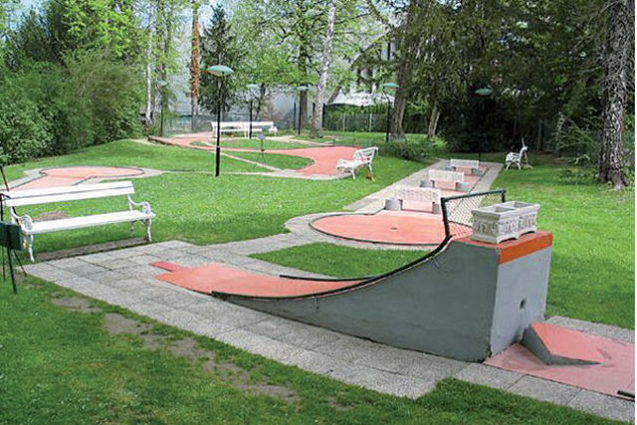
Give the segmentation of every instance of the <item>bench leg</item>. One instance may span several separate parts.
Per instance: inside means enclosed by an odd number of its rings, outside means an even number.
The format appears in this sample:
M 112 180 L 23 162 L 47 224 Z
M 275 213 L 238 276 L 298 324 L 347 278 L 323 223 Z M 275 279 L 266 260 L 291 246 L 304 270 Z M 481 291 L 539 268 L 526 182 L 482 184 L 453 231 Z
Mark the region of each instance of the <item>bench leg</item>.
M 33 250 L 33 239 L 34 239 L 33 235 L 27 235 L 26 238 L 28 251 L 31 262 L 35 262 L 35 260 Z
M 146 220 L 147 240 L 148 242 L 152 242 L 151 228 L 152 224 L 152 220 L 148 219 L 150 220 Z

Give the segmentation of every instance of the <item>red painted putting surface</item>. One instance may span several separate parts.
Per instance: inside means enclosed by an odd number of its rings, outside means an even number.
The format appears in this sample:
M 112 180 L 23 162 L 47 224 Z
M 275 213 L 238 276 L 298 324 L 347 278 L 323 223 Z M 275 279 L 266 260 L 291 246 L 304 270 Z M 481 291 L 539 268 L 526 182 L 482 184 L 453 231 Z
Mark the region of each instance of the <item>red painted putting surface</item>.
M 80 166 L 76 167 L 68 167 L 44 169 L 40 172 L 41 176 L 13 189 L 18 190 L 67 186 L 75 185 L 85 180 L 93 178 L 120 178 L 137 176 L 145 174 L 142 169 L 134 168 L 113 167 L 91 166 Z
M 443 241 L 445 237 L 444 225 L 440 216 L 429 214 L 397 214 L 384 211 L 373 215 L 361 215 L 363 214 L 330 216 L 318 219 L 311 224 L 313 228 L 321 232 L 335 237 L 366 242 L 394 244 L 417 245 L 437 245 Z M 452 232 L 457 238 L 471 234 L 471 228 L 462 226 L 455 226 Z
M 486 361 L 485 364 L 492 366 L 549 380 L 617 397 L 617 391 L 622 390 L 634 393 L 634 361 L 635 357 L 634 344 L 586 334 L 557 326 L 551 325 L 549 332 L 543 332 L 543 336 L 547 337 L 549 345 L 562 352 L 571 356 L 594 357 L 603 361 L 601 364 L 587 365 L 550 366 L 545 364 L 522 345 L 516 344 Z M 575 338 L 572 333 L 576 332 L 580 335 Z M 572 347 L 568 344 L 579 344 Z
M 171 272 L 155 276 L 156 278 L 190 290 L 207 294 L 215 293 L 219 294 L 238 295 L 261 297 L 289 297 L 310 295 L 348 287 L 358 283 L 358 281 L 321 281 L 294 279 L 285 278 L 250 272 L 220 263 L 212 263 L 200 267 L 190 268 L 179 268 Z
M 267 152 L 274 154 L 278 154 L 308 158 L 312 160 L 313 164 L 294 171 L 306 175 L 337 175 L 336 166 L 338 159 L 352 159 L 353 155 L 357 148 L 352 146 L 328 146 L 326 147 L 317 147 L 286 149 L 268 149 Z M 211 136 L 209 134 L 203 133 L 204 134 L 171 138 L 154 138 L 162 143 L 171 144 L 191 148 L 205 150 L 213 150 L 216 148 L 209 146 L 199 146 L 191 144 L 197 141 L 209 141 Z M 258 149 L 236 148 L 224 146 L 221 149 L 226 152 L 258 152 Z

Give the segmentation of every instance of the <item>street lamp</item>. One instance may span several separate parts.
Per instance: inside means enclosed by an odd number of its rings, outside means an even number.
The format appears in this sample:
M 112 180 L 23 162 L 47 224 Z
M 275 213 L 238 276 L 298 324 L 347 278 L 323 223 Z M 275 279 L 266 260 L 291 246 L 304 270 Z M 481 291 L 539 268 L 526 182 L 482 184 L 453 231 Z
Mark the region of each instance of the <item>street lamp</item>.
M 253 102 L 255 95 L 255 90 L 259 89 L 259 84 L 247 84 L 247 88 L 249 89 L 249 112 L 250 116 L 249 121 L 249 139 L 252 139 L 252 125 L 253 117 L 252 113 L 253 109 Z
M 164 80 L 158 80 L 156 84 L 160 89 L 161 100 L 160 109 L 160 137 L 164 137 L 164 114 L 165 96 L 165 92 L 164 87 L 168 85 L 168 83 Z
M 299 92 L 299 104 L 298 125 L 298 129 L 297 133 L 299 137 L 301 133 L 301 125 L 302 121 L 301 116 L 301 108 L 302 104 L 301 99 L 301 95 L 303 92 L 307 92 L 309 89 L 309 87 L 305 85 L 299 85 L 297 89 Z
M 207 68 L 206 71 L 216 77 L 220 77 L 218 80 L 218 103 L 217 118 L 216 151 L 215 173 L 215 177 L 218 177 L 220 172 L 220 159 L 221 155 L 220 140 L 220 123 L 222 103 L 222 98 L 223 78 L 235 72 L 230 68 L 226 66 L 222 65 L 216 65 Z
M 480 115 L 482 115 L 482 123 L 481 128 L 484 128 L 484 124 L 486 121 L 486 116 L 485 105 L 484 101 L 488 98 L 493 94 L 493 90 L 488 87 L 482 87 L 474 91 L 475 97 L 483 99 L 483 101 L 479 103 L 480 107 Z M 478 160 L 481 161 L 481 152 L 483 149 L 483 140 L 485 136 L 485 131 L 481 131 L 478 137 Z
M 391 101 L 389 96 L 389 92 L 395 92 L 399 88 L 398 84 L 391 82 L 382 85 L 383 91 L 385 93 L 387 100 L 387 109 L 386 132 L 386 142 L 389 142 L 390 124 L 390 115 Z

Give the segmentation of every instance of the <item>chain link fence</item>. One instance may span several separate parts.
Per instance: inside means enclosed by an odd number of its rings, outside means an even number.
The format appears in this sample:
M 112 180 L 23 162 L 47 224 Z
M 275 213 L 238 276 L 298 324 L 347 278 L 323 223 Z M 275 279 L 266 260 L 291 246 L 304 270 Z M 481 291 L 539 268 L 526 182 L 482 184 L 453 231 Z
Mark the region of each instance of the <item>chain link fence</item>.
M 442 198 L 441 202 L 445 231 L 446 239 L 463 237 L 471 235 L 473 231 L 472 210 L 480 207 L 487 206 L 506 201 L 505 189 L 498 189 L 490 191 L 480 192 Z

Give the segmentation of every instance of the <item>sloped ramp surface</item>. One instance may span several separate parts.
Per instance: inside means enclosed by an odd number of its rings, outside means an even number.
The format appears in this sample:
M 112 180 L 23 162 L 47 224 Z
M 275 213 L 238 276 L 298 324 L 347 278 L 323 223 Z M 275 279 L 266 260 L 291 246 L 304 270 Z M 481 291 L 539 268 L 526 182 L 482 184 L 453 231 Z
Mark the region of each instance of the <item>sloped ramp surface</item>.
M 264 297 L 278 298 L 283 297 L 295 297 L 308 296 L 345 288 L 356 284 L 360 281 L 351 281 L 309 280 L 278 277 L 247 271 L 220 263 L 212 263 L 200 267 L 190 268 L 176 268 L 166 264 L 163 268 L 171 270 L 170 272 L 156 276 L 158 279 L 198 292 L 207 294 Z

